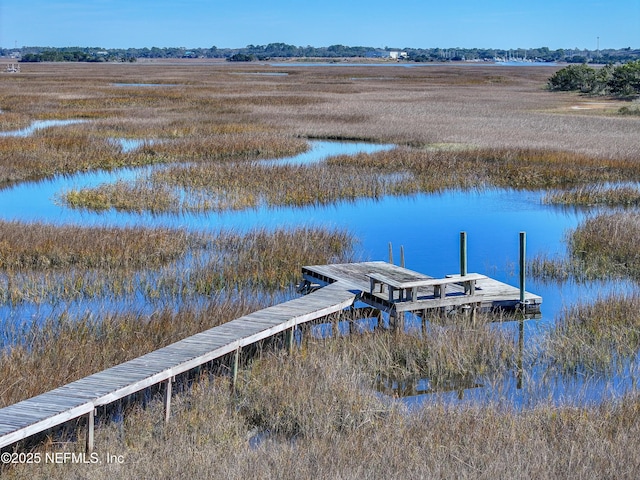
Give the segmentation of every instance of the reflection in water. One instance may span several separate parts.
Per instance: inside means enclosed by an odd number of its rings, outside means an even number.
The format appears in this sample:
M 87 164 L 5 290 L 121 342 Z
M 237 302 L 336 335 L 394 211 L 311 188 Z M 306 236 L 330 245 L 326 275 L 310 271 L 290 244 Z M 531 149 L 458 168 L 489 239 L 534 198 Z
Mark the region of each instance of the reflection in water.
M 462 375 L 439 379 L 439 378 L 430 379 L 417 376 L 401 379 L 397 379 L 390 377 L 379 377 L 376 383 L 376 389 L 381 393 L 397 398 L 415 397 L 421 395 L 449 392 L 455 392 L 459 401 L 464 399 L 464 391 L 483 387 L 482 383 L 477 383 L 474 378 Z

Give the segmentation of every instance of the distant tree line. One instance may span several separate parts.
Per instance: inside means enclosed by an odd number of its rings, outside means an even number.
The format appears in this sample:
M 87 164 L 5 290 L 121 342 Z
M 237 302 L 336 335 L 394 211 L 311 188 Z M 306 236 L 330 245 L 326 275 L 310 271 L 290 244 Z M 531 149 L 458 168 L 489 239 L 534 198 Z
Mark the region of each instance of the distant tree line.
M 594 68 L 585 64 L 575 65 L 570 65 L 556 72 L 548 81 L 549 89 L 555 91 L 578 91 L 583 93 L 592 94 L 610 95 L 622 97 L 631 97 L 640 95 L 640 59 L 616 66 L 609 64 L 601 68 Z
M 404 48 L 333 45 L 325 47 L 297 46 L 281 43 L 272 43 L 265 45 L 251 45 L 241 48 L 219 48 L 215 46 L 208 48 L 159 47 L 118 49 L 105 49 L 98 47 L 66 47 L 62 48 L 40 47 L 23 47 L 19 49 L 0 49 L 0 55 L 17 57 L 26 62 L 53 61 L 105 62 L 114 61 L 132 61 L 136 59 L 173 58 L 223 58 L 234 61 L 266 60 L 276 58 L 343 58 L 372 58 L 389 57 L 390 51 L 402 51 L 407 53 L 407 57 L 401 61 L 415 62 L 482 61 L 524 59 L 544 62 L 591 63 L 607 64 L 627 62 L 640 59 L 640 49 L 629 48 L 597 50 L 563 49 L 551 50 L 546 47 L 525 49 L 437 48 Z

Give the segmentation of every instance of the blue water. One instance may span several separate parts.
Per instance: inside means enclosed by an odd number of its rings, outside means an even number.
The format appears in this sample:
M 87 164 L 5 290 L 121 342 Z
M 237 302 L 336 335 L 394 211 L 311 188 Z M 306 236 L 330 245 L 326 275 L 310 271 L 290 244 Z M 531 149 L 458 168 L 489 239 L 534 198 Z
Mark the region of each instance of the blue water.
M 468 271 L 482 273 L 515 286 L 518 279 L 519 232 L 527 231 L 527 251 L 529 258 L 538 254 L 561 255 L 565 253 L 564 239 L 567 231 L 577 226 L 589 213 L 578 209 L 561 209 L 541 203 L 543 192 L 528 192 L 499 189 L 476 191 L 450 191 L 438 194 L 421 194 L 399 197 L 390 196 L 378 200 L 364 199 L 327 206 L 313 206 L 301 208 L 278 208 L 264 207 L 237 212 L 153 215 L 110 211 L 98 213 L 68 208 L 56 199 L 68 189 L 89 187 L 118 180 L 132 180 L 141 175 L 148 175 L 154 167 L 146 167 L 84 173 L 37 182 L 28 182 L 0 191 L 0 219 L 52 223 L 58 225 L 143 226 L 163 226 L 211 231 L 223 229 L 246 231 L 256 228 L 274 229 L 298 226 L 320 226 L 347 229 L 357 237 L 356 260 L 387 260 L 390 241 L 398 262 L 400 245 L 404 247 L 407 268 L 435 276 L 457 273 L 459 266 L 459 233 L 466 230 L 468 239 Z M 541 328 L 551 324 L 565 307 L 609 291 L 626 290 L 633 287 L 624 282 L 595 282 L 585 285 L 577 285 L 570 282 L 547 284 L 527 278 L 527 290 L 543 297 L 541 320 L 525 322 L 524 334 L 528 342 L 533 342 Z M 346 142 L 312 141 L 310 150 L 296 157 L 266 161 L 292 163 L 307 163 L 321 161 L 328 156 L 393 148 L 389 145 Z M 25 304 L 17 308 L 1 307 L 0 314 L 6 321 L 22 323 L 47 314 L 52 306 Z M 466 393 L 468 398 L 486 395 L 487 387 L 480 394 L 473 389 Z M 122 143 L 123 148 L 136 148 L 140 143 Z M 511 387 L 515 396 L 524 395 L 521 391 Z
M 225 228 L 246 231 L 256 228 L 276 229 L 300 225 L 333 227 L 347 229 L 358 238 L 357 255 L 359 260 L 387 260 L 390 241 L 393 246 L 395 259 L 399 260 L 399 247 L 404 246 L 407 267 L 434 276 L 456 273 L 459 268 L 459 233 L 466 230 L 468 238 L 468 270 L 485 274 L 517 286 L 519 243 L 519 231 L 527 231 L 527 252 L 530 257 L 543 253 L 552 255 L 565 253 L 564 237 L 567 230 L 575 227 L 588 214 L 583 211 L 563 209 L 541 204 L 542 192 L 527 192 L 499 189 L 466 192 L 458 191 L 397 197 L 390 196 L 378 200 L 364 199 L 327 206 L 310 206 L 301 208 L 263 207 L 238 212 L 173 214 L 153 214 L 119 212 L 115 210 L 95 212 L 69 208 L 58 200 L 66 190 L 85 188 L 119 180 L 132 180 L 141 175 L 149 175 L 154 166 L 106 171 L 99 171 L 59 177 L 39 182 L 27 182 L 0 191 L 0 219 L 52 223 L 57 225 L 144 226 L 160 226 L 215 231 Z M 564 305 L 572 303 L 590 289 L 602 289 L 600 284 L 578 287 L 572 284 L 546 285 L 532 279 L 527 281 L 527 290 L 543 296 L 542 318 L 552 320 Z M 298 156 L 274 161 L 289 163 L 310 163 L 337 154 L 351 154 L 362 151 L 371 152 L 393 146 L 346 142 L 312 141 L 310 150 Z
M 85 122 L 85 120 L 77 119 L 70 119 L 66 120 L 41 120 L 32 122 L 29 126 L 22 129 L 0 132 L 0 137 L 27 137 L 33 135 L 38 130 L 40 130 L 53 127 L 64 126 Z

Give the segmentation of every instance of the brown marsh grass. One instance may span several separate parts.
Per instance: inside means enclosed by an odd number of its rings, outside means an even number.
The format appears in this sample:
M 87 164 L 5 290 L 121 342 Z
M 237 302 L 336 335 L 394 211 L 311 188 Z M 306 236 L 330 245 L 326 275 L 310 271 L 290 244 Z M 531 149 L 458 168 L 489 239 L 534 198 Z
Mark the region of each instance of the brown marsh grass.
M 229 231 L 207 234 L 190 233 L 174 229 L 56 227 L 40 224 L 24 225 L 14 222 L 0 224 L 0 304 L 36 303 L 103 298 L 139 297 L 150 303 L 160 300 L 175 302 L 196 296 L 214 295 L 221 290 L 269 291 L 285 291 L 297 282 L 303 265 L 350 261 L 353 257 L 354 238 L 346 231 L 304 227 L 271 231 L 255 230 L 244 233 Z M 179 266 L 186 256 L 190 257 L 189 263 Z
M 638 160 L 637 119 L 632 116 L 585 115 L 565 107 L 589 101 L 571 94 L 545 92 L 544 85 L 556 67 L 506 68 L 475 66 L 431 66 L 419 68 L 315 67 L 278 68 L 261 65 L 260 71 L 289 73 L 283 76 L 236 75 L 256 72 L 253 65 L 214 64 L 73 65 L 27 64 L 19 76 L 0 76 L 0 105 L 7 129 L 38 119 L 91 119 L 87 124 L 55 129 L 28 139 L 2 138 L 0 180 L 12 182 L 90 168 L 111 168 L 115 166 L 230 156 L 279 155 L 301 150 L 301 142 L 291 146 L 297 137 L 356 138 L 415 145 L 447 144 L 478 148 L 575 152 L 597 159 Z M 112 136 L 161 140 L 150 152 L 124 155 L 105 141 Z M 230 131 L 240 136 L 228 143 L 217 136 Z M 290 145 L 268 146 L 279 135 Z M 55 145 L 62 143 L 71 149 L 66 154 Z
M 274 133 L 286 140 L 282 151 L 300 150 L 299 137 L 365 139 L 411 146 L 387 154 L 386 161 L 411 163 L 403 170 L 416 192 L 437 187 L 490 185 L 545 188 L 603 179 L 635 178 L 640 143 L 636 116 L 585 115 L 570 107 L 587 101 L 574 95 L 545 92 L 543 85 L 556 68 L 436 67 L 373 70 L 365 67 L 286 68 L 287 76 L 265 77 L 234 74 L 254 72 L 256 65 L 89 65 L 45 64 L 24 66 L 20 75 L 0 76 L 0 102 L 5 130 L 27 125 L 36 118 L 91 118 L 91 122 L 39 133 L 26 141 L 6 137 L 0 140 L 0 180 L 3 184 L 65 172 L 122 165 L 193 160 L 248 159 L 278 150 L 260 144 Z M 541 406 L 519 412 L 495 405 L 461 408 L 433 402 L 410 414 L 370 391 L 373 376 L 356 368 L 355 358 L 386 356 L 363 348 L 340 357 L 324 343 L 321 348 L 306 347 L 289 362 L 273 355 L 244 371 L 239 396 L 233 396 L 225 379 L 204 380 L 189 392 L 175 397 L 173 422 L 163 426 L 160 402 L 129 414 L 123 424 L 107 424 L 97 432 L 97 451 L 124 455 L 125 464 L 21 465 L 2 472 L 3 478 L 135 478 L 187 476 L 193 478 L 586 478 L 636 478 L 640 403 L 635 394 L 594 407 Z M 130 355 L 136 341 L 155 349 L 146 339 L 170 342 L 173 329 L 183 322 L 200 330 L 206 323 L 236 316 L 244 306 L 235 301 L 220 312 L 212 301 L 210 316 L 197 311 L 188 322 L 189 309 L 160 315 L 160 321 L 129 313 L 102 327 L 90 320 L 56 318 L 30 336 L 19 333 L 15 337 L 32 341 L 40 355 L 33 355 L 19 347 L 3 350 L 2 398 L 9 402 L 109 364 L 117 354 Z M 511 351 L 498 340 L 485 348 L 466 348 L 479 362 L 466 362 L 457 350 L 420 357 L 414 346 L 400 345 L 388 363 L 398 370 L 452 366 L 445 371 L 482 371 L 485 356 L 499 354 L 488 370 L 499 373 L 513 363 Z M 164 140 L 130 155 L 120 152 L 106 140 L 112 136 Z M 354 160 L 364 170 L 380 162 L 383 173 L 395 167 L 373 156 Z M 249 441 L 261 430 L 280 433 L 253 447 Z M 82 451 L 82 440 L 42 448 Z M 114 82 L 179 85 L 141 88 L 114 86 Z M 439 153 L 427 161 L 430 144 L 456 147 Z M 221 146 L 212 138 L 227 132 L 238 136 Z M 14 373 L 21 363 L 33 377 L 16 379 Z M 258 131 L 264 139 L 252 144 L 250 138 Z M 56 381 L 38 380 L 40 370 Z M 259 70 L 283 71 L 262 65 Z M 476 151 L 493 152 L 479 158 Z M 19 390 L 21 380 L 30 390 Z
M 640 214 L 632 209 L 618 212 L 597 214 L 587 218 L 575 229 L 567 233 L 568 254 L 566 258 L 550 258 L 544 255 L 540 255 L 532 259 L 530 266 L 532 275 L 542 279 L 557 280 L 573 278 L 579 281 L 617 277 L 630 278 L 636 280 L 640 279 L 640 256 L 637 241 L 640 230 Z
M 0 244 L 0 254 L 7 260 L 0 272 L 8 281 L 10 301 L 15 296 L 36 304 L 38 299 L 25 295 L 32 290 L 19 282 L 40 282 L 43 300 L 59 301 L 74 295 L 60 290 L 60 285 L 71 283 L 94 301 L 97 293 L 113 299 L 129 296 L 139 298 L 142 291 L 147 303 L 154 297 L 163 297 L 170 307 L 159 307 L 150 315 L 129 311 L 118 313 L 92 310 L 89 314 L 52 314 L 42 324 L 4 325 L 0 354 L 0 398 L 4 406 L 122 362 L 258 309 L 271 300 L 269 294 L 289 290 L 299 278 L 301 267 L 308 262 L 319 264 L 350 260 L 353 238 L 345 232 L 309 228 L 241 233 L 225 232 L 209 237 L 159 229 L 82 229 L 74 227 L 24 226 L 10 223 L 2 225 L 3 240 Z M 161 266 L 197 247 L 206 248 L 206 255 L 181 269 L 172 266 L 155 278 L 139 271 Z M 113 284 L 103 290 L 89 288 L 93 277 L 88 271 L 94 269 L 99 281 Z M 117 285 L 128 280 L 133 285 L 131 293 Z M 33 277 L 13 275 L 14 271 L 34 271 Z M 53 269 L 61 270 L 58 276 L 36 274 Z M 187 303 L 178 301 L 184 298 L 195 300 Z M 125 269 L 126 275 L 119 275 L 118 269 Z M 78 276 L 76 267 L 84 273 Z
M 2 473 L 7 478 L 168 478 L 172 477 L 245 479 L 250 478 L 359 478 L 590 478 L 595 477 L 632 479 L 640 465 L 637 455 L 640 403 L 635 395 L 593 406 L 577 408 L 546 404 L 523 410 L 493 405 L 463 407 L 434 399 L 409 412 L 400 403 L 372 392 L 372 371 L 358 368 L 379 350 L 379 339 L 366 335 L 308 345 L 289 356 L 271 352 L 243 369 L 238 390 L 234 394 L 227 379 L 204 377 L 188 391 L 174 396 L 170 423 L 163 424 L 163 406 L 159 398 L 145 409 L 133 409 L 119 424 L 104 424 L 96 430 L 96 447 L 103 460 L 101 464 L 61 464 L 16 465 Z M 82 452 L 83 437 L 40 447 L 39 452 Z M 105 453 L 122 456 L 123 463 L 106 463 Z M 399 337 L 387 341 L 402 349 L 404 340 Z
M 26 225 L 19 222 L 0 222 L 0 271 L 48 270 L 75 268 L 127 269 L 154 268 L 165 265 L 186 253 L 188 248 L 196 244 L 197 236 L 186 232 L 165 228 L 156 228 L 150 229 L 137 227 L 117 228 L 65 226 L 61 227 L 38 223 Z
M 303 265 L 311 265 L 348 262 L 353 260 L 355 239 L 346 231 L 317 228 L 299 227 L 294 229 L 279 229 L 272 232 L 264 230 L 254 230 L 243 235 L 226 232 L 219 234 L 212 243 L 212 249 L 217 255 L 211 255 L 203 265 L 195 268 L 191 276 L 195 291 L 202 294 L 208 294 L 224 288 L 246 288 L 271 292 L 285 290 L 300 280 L 300 272 Z
M 163 169 L 133 183 L 105 184 L 94 188 L 67 192 L 63 199 L 70 207 L 104 209 L 108 208 L 174 212 L 238 210 L 256 207 L 260 205 L 283 206 L 323 205 L 345 200 L 437 192 L 454 188 L 464 189 L 498 187 L 520 189 L 564 188 L 596 182 L 609 182 L 640 179 L 640 163 L 627 159 L 603 159 L 562 151 L 514 150 L 419 148 L 405 146 L 370 154 L 342 155 L 309 165 L 265 165 L 258 162 L 200 163 Z M 619 200 L 625 192 L 617 190 Z
M 550 359 L 551 366 L 563 372 L 585 375 L 596 373 L 622 372 L 629 361 L 635 359 L 640 348 L 640 298 L 637 293 L 621 295 L 611 295 L 596 300 L 590 303 L 582 302 L 566 309 L 549 332 L 543 348 L 543 355 Z
M 227 299 L 220 297 L 211 301 L 204 309 L 184 308 L 175 313 L 172 309 L 159 310 L 150 315 L 131 313 L 100 315 L 88 314 L 81 318 L 73 318 L 63 314 L 49 319 L 42 325 L 33 324 L 25 328 L 17 327 L 15 331 L 5 332 L 9 346 L 0 350 L 0 408 L 50 390 L 152 351 L 207 329 L 239 317 L 261 307 L 259 302 L 240 297 Z
M 640 275 L 640 251 L 637 243 L 640 233 L 640 213 L 628 211 L 615 213 L 598 215 L 588 219 L 570 234 L 569 247 L 573 256 L 582 258 L 588 264 L 603 272 L 616 273 L 623 273 L 638 279 Z
M 578 205 L 585 206 L 600 205 L 634 207 L 640 205 L 640 189 L 629 186 L 607 187 L 595 184 L 591 184 L 577 188 L 552 192 L 547 193 L 543 199 L 543 203 L 565 205 Z

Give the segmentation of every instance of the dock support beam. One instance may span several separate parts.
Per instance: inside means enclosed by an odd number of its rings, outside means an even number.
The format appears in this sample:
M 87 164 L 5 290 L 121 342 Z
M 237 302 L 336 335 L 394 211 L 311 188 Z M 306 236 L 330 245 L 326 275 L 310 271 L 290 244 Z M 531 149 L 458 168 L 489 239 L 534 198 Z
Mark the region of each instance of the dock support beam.
M 402 244 L 400 247 L 400 266 L 403 268 L 405 268 L 405 262 L 404 247 Z
M 238 347 L 235 352 L 234 355 L 232 374 L 232 389 L 235 394 L 236 389 L 238 372 L 239 362 L 239 357 L 241 349 L 241 347 Z
M 288 353 L 292 353 L 294 345 L 295 341 L 295 330 L 296 328 L 294 324 L 287 332 L 287 341 Z
M 389 242 L 388 252 L 389 256 L 389 260 L 388 263 L 392 264 L 394 263 L 393 258 L 393 249 L 392 244 L 393 243 Z
M 172 389 L 172 384 L 173 378 L 168 378 L 165 382 L 165 387 L 164 402 L 165 412 L 164 419 L 165 423 L 169 423 L 171 403 Z
M 94 448 L 94 439 L 95 417 L 95 407 L 87 415 L 87 427 L 85 449 L 86 453 L 91 453 Z

